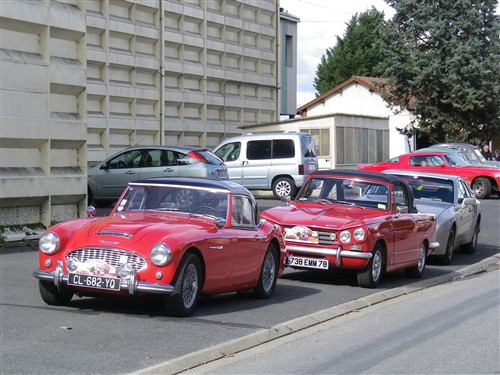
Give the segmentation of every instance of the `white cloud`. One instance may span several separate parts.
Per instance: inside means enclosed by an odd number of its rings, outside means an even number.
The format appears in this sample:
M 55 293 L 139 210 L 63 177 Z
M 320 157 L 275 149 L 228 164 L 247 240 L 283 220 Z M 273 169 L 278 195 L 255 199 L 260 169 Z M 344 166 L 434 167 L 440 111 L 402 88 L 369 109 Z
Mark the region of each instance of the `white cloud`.
M 380 11 L 384 11 L 387 18 L 394 14 L 394 10 L 382 0 L 288 0 L 281 0 L 279 5 L 289 13 L 299 18 L 298 31 L 298 50 L 297 103 L 299 107 L 315 98 L 315 91 L 313 83 L 318 65 L 327 49 L 335 46 L 337 36 L 341 37 L 345 34 L 346 25 L 356 13 L 361 13 L 369 9 L 373 6 Z

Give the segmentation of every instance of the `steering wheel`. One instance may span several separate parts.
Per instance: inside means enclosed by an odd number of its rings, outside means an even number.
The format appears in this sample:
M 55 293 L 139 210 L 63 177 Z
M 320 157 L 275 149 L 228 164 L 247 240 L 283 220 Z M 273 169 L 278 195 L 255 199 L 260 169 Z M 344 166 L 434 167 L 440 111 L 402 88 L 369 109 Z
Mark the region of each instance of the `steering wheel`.
M 117 167 L 118 168 L 125 168 L 126 166 L 126 165 L 121 159 L 119 162 L 118 160 Z
M 202 206 L 200 206 L 195 208 L 193 211 L 193 213 L 204 214 L 208 214 L 212 215 L 216 217 L 219 216 L 219 212 L 214 208 L 210 206 L 206 205 Z M 204 211 L 206 212 L 203 212 Z

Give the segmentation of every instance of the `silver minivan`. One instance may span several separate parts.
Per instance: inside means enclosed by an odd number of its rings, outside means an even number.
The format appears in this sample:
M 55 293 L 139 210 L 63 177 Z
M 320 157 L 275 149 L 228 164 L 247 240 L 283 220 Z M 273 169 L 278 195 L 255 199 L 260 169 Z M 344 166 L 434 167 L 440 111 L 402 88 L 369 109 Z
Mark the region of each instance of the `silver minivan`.
M 272 133 L 252 133 L 234 137 L 225 140 L 214 149 L 214 153 L 223 160 L 228 169 L 229 180 L 240 184 L 249 189 L 258 190 L 272 190 L 274 195 L 278 199 L 284 196 L 295 196 L 297 191 L 303 184 L 307 175 L 318 170 L 318 163 L 315 144 L 310 134 L 294 132 L 274 132 Z

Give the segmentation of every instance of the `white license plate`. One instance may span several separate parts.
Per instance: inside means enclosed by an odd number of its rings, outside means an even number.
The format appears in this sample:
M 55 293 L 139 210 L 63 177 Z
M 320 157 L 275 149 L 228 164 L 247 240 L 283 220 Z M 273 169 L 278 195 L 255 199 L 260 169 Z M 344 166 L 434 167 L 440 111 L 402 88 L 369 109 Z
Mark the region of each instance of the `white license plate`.
M 291 256 L 287 257 L 287 265 L 291 267 L 302 267 L 307 268 L 324 269 L 328 269 L 329 265 L 328 260 L 311 258 L 301 257 L 300 257 Z
M 121 280 L 117 278 L 101 277 L 102 276 L 83 275 L 70 273 L 68 279 L 68 285 L 83 287 L 94 288 L 99 289 L 119 291 L 120 287 Z

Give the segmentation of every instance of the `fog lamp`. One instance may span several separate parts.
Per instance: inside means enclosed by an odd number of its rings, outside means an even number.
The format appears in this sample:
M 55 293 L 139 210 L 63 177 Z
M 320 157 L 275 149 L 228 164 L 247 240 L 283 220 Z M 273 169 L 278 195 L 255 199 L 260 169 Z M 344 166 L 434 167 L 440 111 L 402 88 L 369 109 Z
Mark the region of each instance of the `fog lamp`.
M 123 264 L 119 269 L 119 274 L 120 278 L 127 280 L 133 277 L 135 273 L 135 272 L 132 266 L 128 264 Z

